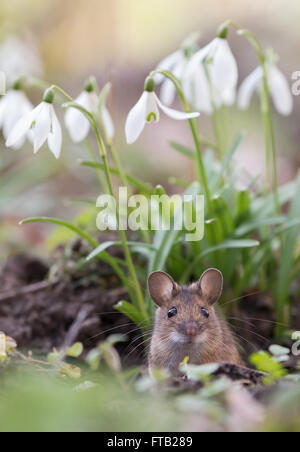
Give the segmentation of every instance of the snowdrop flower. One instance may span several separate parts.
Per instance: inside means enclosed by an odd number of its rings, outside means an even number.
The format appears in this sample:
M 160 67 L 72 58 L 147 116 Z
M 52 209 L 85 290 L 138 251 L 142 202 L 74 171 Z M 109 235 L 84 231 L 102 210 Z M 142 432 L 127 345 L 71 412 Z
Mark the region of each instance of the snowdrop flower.
M 145 84 L 145 90 L 138 102 L 129 113 L 127 119 L 125 128 L 127 143 L 130 144 L 134 143 L 140 136 L 146 124 L 154 122 L 154 123 L 158 123 L 160 119 L 160 109 L 168 116 L 173 119 L 180 120 L 184 120 L 198 117 L 201 114 L 197 112 L 191 113 L 187 113 L 174 110 L 167 107 L 161 103 L 154 91 L 155 87 L 155 80 L 151 77 L 147 77 Z
M 69 132 L 71 138 L 74 143 L 82 142 L 88 135 L 90 131 L 90 123 L 83 113 L 76 109 L 70 108 L 65 115 L 65 124 Z M 75 99 L 75 103 L 81 106 L 89 112 L 96 115 L 99 114 L 99 99 L 94 90 L 93 84 L 89 81 L 86 85 L 84 91 Z M 110 114 L 105 104 L 105 100 L 104 99 L 100 111 L 102 121 L 109 138 L 113 138 L 114 134 L 114 125 Z
M 222 105 L 232 106 L 235 101 L 236 95 L 236 89 L 238 81 L 238 69 L 236 61 L 232 53 L 225 35 L 220 35 L 206 46 L 200 50 L 190 59 L 183 82 L 183 88 L 190 103 L 194 102 L 199 110 L 209 114 L 213 112 L 213 105 L 208 101 L 207 97 L 209 92 L 211 98 L 210 88 L 212 91 L 213 101 L 217 109 Z M 211 86 L 209 86 L 205 69 L 204 64 L 206 65 Z M 197 95 L 197 90 L 200 90 L 200 94 Z
M 26 114 L 19 120 L 10 133 L 6 142 L 6 146 L 9 147 L 13 146 L 31 131 L 33 136 L 34 153 L 37 153 L 42 146 L 47 141 L 50 150 L 58 160 L 61 152 L 62 140 L 62 131 L 53 106 L 54 94 L 52 90 L 48 89 L 45 93 L 41 104 L 40 104 L 30 112 Z
M 196 42 L 199 36 L 199 33 L 194 33 L 185 40 L 182 45 L 181 49 L 173 53 L 160 62 L 157 67 L 157 70 L 161 70 L 170 71 L 178 79 L 182 81 L 187 68 L 189 62 L 192 56 L 197 50 L 197 46 Z M 176 89 L 174 85 L 171 81 L 160 74 L 156 74 L 154 77 L 156 84 L 162 83 L 160 94 L 160 99 L 165 105 L 170 106 L 174 101 L 176 94 Z
M 22 117 L 32 111 L 33 107 L 31 103 L 27 98 L 24 92 L 20 90 L 16 84 L 15 87 L 7 92 L 7 94 L 0 99 L 0 127 L 2 130 L 4 138 L 7 140 L 9 135 L 13 128 L 20 119 Z M 27 137 L 31 141 L 31 134 L 32 133 L 28 132 L 16 142 L 12 147 L 15 149 L 20 149 L 24 144 Z
M 275 106 L 278 112 L 283 115 L 287 116 L 292 113 L 293 107 L 293 99 L 288 82 L 284 75 L 277 67 L 275 63 L 267 62 L 266 65 L 267 75 L 270 92 Z M 263 68 L 260 66 L 249 75 L 243 82 L 240 88 L 238 98 L 238 107 L 243 110 L 248 108 L 250 104 L 252 96 L 257 89 L 258 92 L 261 88 L 263 83 Z
M 0 46 L 0 69 L 6 74 L 8 83 L 13 83 L 22 76 L 30 75 L 41 76 L 43 69 L 39 54 L 34 42 L 28 42 L 28 39 L 22 40 L 13 35 L 9 35 Z

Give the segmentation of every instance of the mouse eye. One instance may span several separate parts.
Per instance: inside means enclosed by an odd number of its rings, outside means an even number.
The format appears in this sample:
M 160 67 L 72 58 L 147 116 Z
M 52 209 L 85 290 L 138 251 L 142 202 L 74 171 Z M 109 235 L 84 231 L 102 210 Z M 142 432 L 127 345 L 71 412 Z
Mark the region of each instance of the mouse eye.
M 203 308 L 201 308 L 201 312 L 204 317 L 209 318 L 209 313 L 207 309 Z
M 177 313 L 177 309 L 178 308 L 174 307 L 168 311 L 168 318 L 170 318 L 174 317 Z

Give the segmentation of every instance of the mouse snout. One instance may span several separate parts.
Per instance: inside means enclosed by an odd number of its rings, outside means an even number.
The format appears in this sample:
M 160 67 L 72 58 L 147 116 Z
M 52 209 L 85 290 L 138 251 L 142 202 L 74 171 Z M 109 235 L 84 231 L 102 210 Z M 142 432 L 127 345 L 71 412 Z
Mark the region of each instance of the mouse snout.
M 195 336 L 197 333 L 197 329 L 195 325 L 193 324 L 188 324 L 186 327 L 186 334 L 191 337 Z
M 194 322 L 188 322 L 184 324 L 182 329 L 185 335 L 186 335 L 191 338 L 196 336 L 198 333 L 198 329 L 199 331 L 198 325 Z

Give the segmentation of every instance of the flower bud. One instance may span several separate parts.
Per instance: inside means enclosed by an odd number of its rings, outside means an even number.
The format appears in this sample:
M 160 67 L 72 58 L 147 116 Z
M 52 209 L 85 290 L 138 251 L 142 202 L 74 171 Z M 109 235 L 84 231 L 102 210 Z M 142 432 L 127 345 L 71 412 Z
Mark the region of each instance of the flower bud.
M 153 78 L 151 77 L 147 77 L 145 81 L 144 90 L 148 92 L 153 92 L 155 89 L 155 82 Z
M 43 102 L 45 102 L 51 104 L 53 103 L 54 99 L 54 92 L 52 88 L 48 88 L 44 93 L 43 98 Z
M 228 24 L 226 23 L 224 24 L 222 24 L 218 31 L 218 38 L 223 39 L 227 39 L 228 31 Z
M 86 82 L 84 86 L 84 90 L 89 93 L 94 91 L 94 86 L 93 82 L 90 77 Z
M 22 88 L 22 80 L 23 82 L 22 78 L 17 79 L 13 84 L 12 87 L 13 90 L 21 90 Z

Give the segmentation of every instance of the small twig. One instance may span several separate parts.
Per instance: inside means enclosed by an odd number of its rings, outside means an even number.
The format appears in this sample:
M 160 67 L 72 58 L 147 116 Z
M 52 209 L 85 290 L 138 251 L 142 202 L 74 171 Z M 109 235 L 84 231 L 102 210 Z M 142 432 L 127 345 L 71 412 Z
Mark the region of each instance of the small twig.
M 18 357 L 26 362 L 26 363 L 35 364 L 46 366 L 51 366 L 50 362 L 38 360 L 31 357 L 32 356 L 27 356 L 22 353 L 18 351 L 15 351 L 14 354 L 14 356 Z
M 73 344 L 79 333 L 83 322 L 85 321 L 89 310 L 87 307 L 82 307 L 82 308 L 77 315 L 76 319 L 75 320 L 71 326 L 66 336 L 62 349 L 64 350 L 68 348 Z
M 0 294 L 0 303 L 17 297 L 20 296 L 28 295 L 34 293 L 44 290 L 55 285 L 59 282 L 59 280 L 55 280 L 53 281 L 44 281 L 29 285 L 13 290 L 7 291 Z

